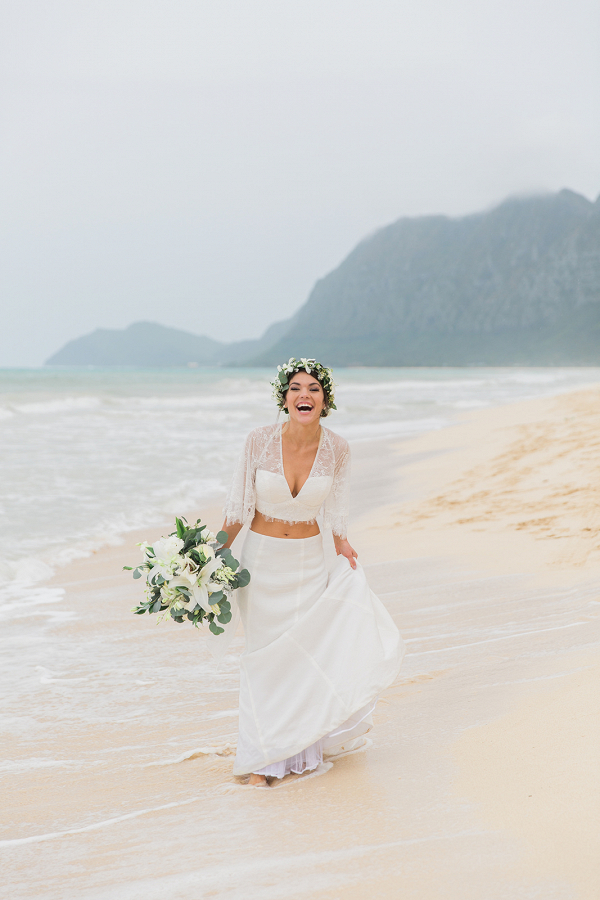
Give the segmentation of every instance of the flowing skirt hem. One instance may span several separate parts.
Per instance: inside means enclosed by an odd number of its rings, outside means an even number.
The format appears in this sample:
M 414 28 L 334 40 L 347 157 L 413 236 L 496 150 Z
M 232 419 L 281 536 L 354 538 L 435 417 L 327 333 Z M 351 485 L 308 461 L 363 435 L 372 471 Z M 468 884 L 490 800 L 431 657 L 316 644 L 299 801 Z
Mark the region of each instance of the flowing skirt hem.
M 307 771 L 313 771 L 323 762 L 323 756 L 322 741 L 318 741 L 298 754 L 273 763 L 258 770 L 254 774 L 263 775 L 267 777 L 274 777 L 280 779 L 284 778 L 287 774 L 302 774 Z
M 338 751 L 340 746 L 368 732 L 372 727 L 371 715 L 377 703 L 377 697 L 372 703 L 360 710 L 343 724 L 298 753 L 282 760 L 274 762 L 252 773 L 280 779 L 289 774 L 302 774 L 307 771 L 314 771 L 323 761 L 323 755 Z

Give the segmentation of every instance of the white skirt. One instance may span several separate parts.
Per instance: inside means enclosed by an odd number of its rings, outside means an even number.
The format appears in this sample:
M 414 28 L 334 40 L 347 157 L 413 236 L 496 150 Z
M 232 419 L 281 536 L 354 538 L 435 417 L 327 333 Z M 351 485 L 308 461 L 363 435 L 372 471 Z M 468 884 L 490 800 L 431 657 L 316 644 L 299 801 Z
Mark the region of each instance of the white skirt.
M 252 574 L 249 586 L 236 592 L 247 642 L 241 660 L 239 734 L 234 775 L 253 773 L 278 776 L 317 767 L 323 754 L 364 734 L 372 725 L 370 717 L 379 693 L 397 677 L 404 651 L 401 637 L 387 610 L 369 587 L 360 564 L 353 571 L 345 557 L 339 557 L 329 578 L 325 564 L 321 534 L 301 540 L 273 538 L 248 531 L 240 559 Z

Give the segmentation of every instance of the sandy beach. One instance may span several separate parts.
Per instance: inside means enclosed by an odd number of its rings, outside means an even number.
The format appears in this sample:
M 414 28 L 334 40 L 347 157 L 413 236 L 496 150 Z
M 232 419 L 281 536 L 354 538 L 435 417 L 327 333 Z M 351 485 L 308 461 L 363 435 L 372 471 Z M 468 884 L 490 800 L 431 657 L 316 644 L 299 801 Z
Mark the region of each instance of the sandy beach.
M 31 619 L 27 648 L 37 648 L 37 667 L 18 671 L 19 638 L 15 640 L 15 685 L 2 744 L 2 820 L 0 836 L 0 883 L 5 897 L 42 900 L 197 900 L 203 898 L 362 900 L 366 897 L 414 900 L 596 900 L 600 894 L 600 433 L 600 387 L 466 413 L 455 425 L 405 441 L 357 442 L 353 447 L 353 506 L 350 536 L 374 590 L 382 597 L 408 644 L 401 677 L 382 695 L 366 749 L 325 764 L 319 772 L 259 791 L 242 785 L 231 774 L 236 735 L 239 634 L 219 673 L 213 668 L 204 637 L 192 628 L 130 614 L 142 590 L 121 567 L 138 561 L 137 541 L 155 534 L 130 532 L 125 542 L 58 570 L 50 585 L 56 592 Z M 213 529 L 221 525 L 218 505 L 201 511 Z

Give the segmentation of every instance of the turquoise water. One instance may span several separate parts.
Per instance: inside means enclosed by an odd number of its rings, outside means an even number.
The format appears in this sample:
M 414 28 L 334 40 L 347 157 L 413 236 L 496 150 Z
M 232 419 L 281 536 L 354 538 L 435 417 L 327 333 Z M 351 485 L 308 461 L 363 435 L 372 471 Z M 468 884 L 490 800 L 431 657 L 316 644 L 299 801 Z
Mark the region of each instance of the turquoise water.
M 276 413 L 270 390 L 271 370 L 217 369 L 149 370 L 56 369 L 0 370 L 0 472 L 0 571 L 4 578 L 31 580 L 48 574 L 47 566 L 55 568 L 104 544 L 119 540 L 124 532 L 156 522 L 222 497 L 246 433 L 257 425 L 275 421 Z M 338 411 L 333 413 L 326 424 L 351 441 L 408 436 L 447 425 L 465 410 L 551 394 L 600 380 L 600 369 L 336 369 Z

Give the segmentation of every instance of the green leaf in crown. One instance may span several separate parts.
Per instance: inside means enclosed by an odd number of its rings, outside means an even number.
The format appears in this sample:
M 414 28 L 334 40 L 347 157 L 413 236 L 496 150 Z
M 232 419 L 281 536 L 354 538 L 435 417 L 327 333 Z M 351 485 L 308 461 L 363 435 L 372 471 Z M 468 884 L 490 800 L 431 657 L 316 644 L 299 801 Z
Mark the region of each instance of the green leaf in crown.
M 133 577 L 138 579 L 146 575 L 146 600 L 132 610 L 136 614 L 159 614 L 159 621 L 169 618 L 178 623 L 190 620 L 196 628 L 206 620 L 212 633 L 221 634 L 225 629 L 219 626 L 228 624 L 232 617 L 230 599 L 234 591 L 250 582 L 250 572 L 241 568 L 229 549 L 223 546 L 228 538 L 227 532 L 221 531 L 215 536 L 198 519 L 195 525 L 188 525 L 187 519 L 176 517 L 176 530 L 150 545 L 146 542 L 139 544 L 145 561 L 135 568 L 124 566 L 124 570 L 132 571 Z

